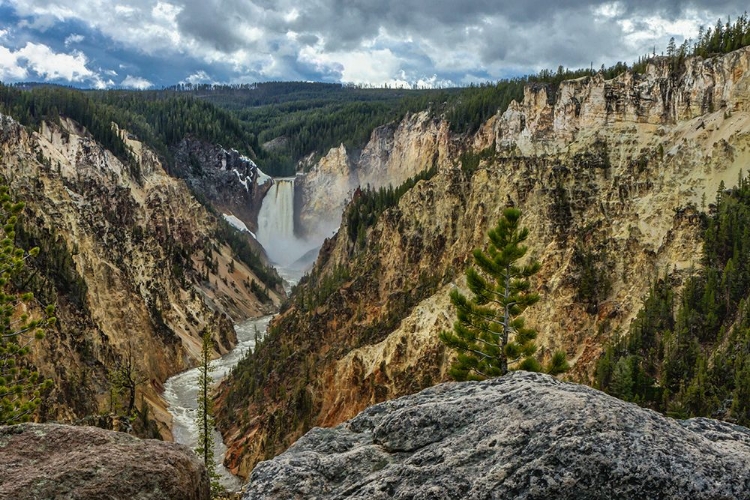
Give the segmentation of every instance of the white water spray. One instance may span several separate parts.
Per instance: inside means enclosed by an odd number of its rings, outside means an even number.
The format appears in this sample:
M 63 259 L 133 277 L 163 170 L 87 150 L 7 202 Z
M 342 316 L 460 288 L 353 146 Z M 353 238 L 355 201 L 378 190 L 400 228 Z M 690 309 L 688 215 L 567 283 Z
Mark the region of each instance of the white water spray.
M 279 266 L 288 267 L 308 251 L 316 246 L 316 244 L 297 238 L 294 233 L 294 178 L 275 178 L 272 186 L 263 199 L 262 205 L 258 217 L 258 225 L 257 240 L 261 243 L 270 259 Z
M 274 246 L 276 241 L 280 239 L 288 240 L 294 238 L 294 178 L 275 179 L 272 186 L 264 198 L 258 217 L 258 241 L 268 250 Z

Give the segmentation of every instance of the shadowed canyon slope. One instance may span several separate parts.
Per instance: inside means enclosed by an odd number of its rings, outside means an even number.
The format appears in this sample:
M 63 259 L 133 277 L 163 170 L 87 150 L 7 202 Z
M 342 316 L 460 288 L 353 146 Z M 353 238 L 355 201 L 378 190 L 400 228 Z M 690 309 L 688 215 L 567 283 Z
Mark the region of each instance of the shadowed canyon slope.
M 157 395 L 165 378 L 194 364 L 200 350 L 200 330 L 212 326 L 218 351 L 225 352 L 236 342 L 231 321 L 268 313 L 280 301 L 278 293 L 270 289 L 272 303 L 264 304 L 250 291 L 250 280 L 261 281 L 256 273 L 238 259 L 230 248 L 218 238 L 220 222 L 192 197 L 184 183 L 167 175 L 153 153 L 134 140 L 126 139 L 135 159 L 128 166 L 93 141 L 86 131 L 64 118 L 59 125 L 43 124 L 39 133 L 32 133 L 5 116 L 0 123 L 1 174 L 7 179 L 14 194 L 26 202 L 22 228 L 17 233 L 23 245 L 41 247 L 29 286 L 42 303 L 57 301 L 58 324 L 34 348 L 33 359 L 44 376 L 54 379 L 53 403 L 44 408 L 47 418 L 68 421 L 87 415 L 111 411 L 119 402 L 112 400 L 113 373 L 125 365 L 138 384 L 136 405 L 152 404 L 158 420 L 168 420 Z M 168 430 L 162 426 L 159 431 L 168 436 Z
M 297 288 L 292 305 L 275 320 L 267 340 L 224 387 L 220 424 L 230 446 L 229 465 L 245 476 L 256 462 L 282 451 L 311 426 L 334 426 L 374 403 L 410 393 L 444 380 L 449 359 L 436 334 L 453 323 L 447 294 L 452 286 L 459 286 L 472 249 L 483 244 L 487 229 L 496 222 L 505 206 L 514 205 L 524 210 L 523 224 L 530 228 L 529 250 L 543 265 L 533 285 L 542 295 L 541 301 L 526 312 L 527 321 L 539 330 L 543 355 L 562 348 L 575 363 L 572 377 L 587 381 L 604 344 L 618 328 L 626 329 L 654 278 L 667 274 L 678 284 L 697 263 L 702 231 L 698 210 L 713 201 L 721 181 L 731 187 L 750 158 L 750 50 L 744 49 L 713 59 L 688 59 L 685 73 L 673 75 L 666 60 L 649 65 L 644 75 L 627 73 L 608 81 L 597 76 L 564 82 L 556 89 L 532 85 L 526 87 L 524 100 L 488 121 L 473 138 L 438 133 L 425 144 L 416 133 L 401 147 L 404 158 L 419 158 L 422 168 L 437 166 L 437 174 L 418 183 L 364 227 L 349 227 L 351 210 L 363 207 L 354 197 L 337 235 L 325 244 L 312 275 Z M 582 262 L 594 262 L 598 273 L 612 285 L 583 293 L 581 289 Z M 392 143 L 381 141 L 367 145 L 373 156 L 387 158 Z M 438 121 L 429 130 L 446 130 Z M 409 127 L 411 118 L 397 127 Z

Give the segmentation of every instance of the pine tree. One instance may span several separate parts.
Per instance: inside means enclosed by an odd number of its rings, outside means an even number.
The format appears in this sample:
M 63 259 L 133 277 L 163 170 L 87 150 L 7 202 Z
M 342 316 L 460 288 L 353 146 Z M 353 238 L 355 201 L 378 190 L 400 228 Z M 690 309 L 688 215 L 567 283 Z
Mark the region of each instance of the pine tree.
M 739 424 L 746 426 L 750 425 L 750 358 L 745 357 L 738 359 L 736 374 L 735 390 L 733 392 L 731 411 L 733 419 Z
M 629 357 L 621 357 L 614 366 L 610 387 L 611 394 L 626 401 L 632 400 L 633 396 L 633 388 L 634 384 L 633 379 L 633 374 L 631 360 Z
M 211 482 L 211 494 L 214 499 L 223 489 L 219 482 L 219 476 L 216 470 L 213 433 L 215 426 L 213 414 L 213 401 L 211 395 L 211 386 L 212 380 L 211 373 L 214 369 L 211 365 L 212 341 L 210 329 L 206 328 L 202 333 L 201 363 L 199 367 L 198 388 L 198 410 L 197 414 L 198 424 L 198 444 L 196 452 L 203 460 Z
M 528 251 L 523 244 L 529 233 L 528 229 L 518 226 L 522 211 L 508 207 L 494 229 L 488 231 L 489 241 L 487 250 L 476 249 L 472 254 L 477 268 L 471 267 L 466 272 L 468 289 L 475 295 L 470 299 L 455 288 L 451 293 L 451 301 L 458 311 L 453 331 L 440 332 L 440 340 L 459 353 L 450 370 L 451 376 L 457 380 L 479 380 L 503 375 L 507 372 L 510 363 L 520 362 L 519 368 L 531 371 L 541 371 L 541 366 L 533 356 L 536 350 L 535 340 L 537 333 L 534 329 L 525 327 L 524 319 L 520 316 L 526 308 L 539 301 L 539 295 L 530 289 L 530 278 L 540 270 L 540 263 L 533 259 L 524 265 L 518 264 Z M 550 371 L 558 373 L 567 369 L 564 353 L 556 353 Z
M 16 219 L 25 205 L 21 202 L 12 203 L 7 186 L 0 186 L 0 425 L 30 421 L 41 401 L 41 394 L 53 384 L 50 380 L 44 380 L 27 359 L 32 341 L 44 337 L 45 329 L 55 324 L 54 309 L 52 305 L 43 308 L 43 318 L 34 318 L 29 312 L 30 307 L 34 302 L 33 294 L 17 290 L 13 283 L 24 267 L 25 260 L 38 254 L 39 247 L 27 251 L 14 245 Z

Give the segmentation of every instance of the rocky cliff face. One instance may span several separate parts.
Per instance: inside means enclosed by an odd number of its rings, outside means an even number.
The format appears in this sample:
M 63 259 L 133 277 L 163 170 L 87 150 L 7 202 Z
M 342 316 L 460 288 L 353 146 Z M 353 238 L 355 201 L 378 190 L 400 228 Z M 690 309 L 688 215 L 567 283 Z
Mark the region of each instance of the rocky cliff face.
M 63 120 L 63 126 L 44 126 L 40 132 L 31 134 L 6 116 L 0 121 L 0 172 L 8 181 L 14 194 L 26 202 L 23 242 L 43 248 L 36 264 L 41 271 L 30 285 L 41 302 L 57 302 L 58 324 L 43 341 L 34 343 L 34 359 L 43 374 L 57 383 L 45 410 L 48 418 L 71 420 L 93 413 L 112 411 L 131 396 L 126 394 L 113 395 L 114 374 L 120 367 L 129 367 L 138 384 L 136 405 L 150 404 L 157 419 L 168 422 L 158 396 L 163 380 L 194 363 L 200 350 L 199 332 L 206 326 L 213 328 L 218 352 L 226 352 L 235 342 L 232 320 L 269 313 L 274 304 L 264 304 L 250 292 L 249 282 L 258 277 L 234 257 L 229 247 L 216 239 L 217 219 L 192 197 L 183 183 L 167 175 L 152 153 L 135 140 L 127 140 L 136 160 L 127 166 L 88 137 L 75 123 Z M 272 301 L 278 305 L 279 296 L 271 291 Z M 162 435 L 170 435 L 166 426 L 161 427 Z
M 438 158 L 439 172 L 431 179 L 419 182 L 369 228 L 363 245 L 358 245 L 344 222 L 337 236 L 325 244 L 310 280 L 299 287 L 295 304 L 275 321 L 274 332 L 257 354 L 257 361 L 273 367 L 265 389 L 247 403 L 248 417 L 227 428 L 231 466 L 246 475 L 254 463 L 281 450 L 312 425 L 336 425 L 374 403 L 407 394 L 444 380 L 449 357 L 436 337 L 441 329 L 450 328 L 454 317 L 446 296 L 452 286 L 464 287 L 462 277 L 472 249 L 484 244 L 488 228 L 495 224 L 506 205 L 523 209 L 522 223 L 530 229 L 529 250 L 543 265 L 533 285 L 541 293 L 541 302 L 526 311 L 527 322 L 538 329 L 542 355 L 563 348 L 575 365 L 570 377 L 587 380 L 604 343 L 619 329 L 626 330 L 654 279 L 667 275 L 678 284 L 698 261 L 701 229 L 699 210 L 708 209 L 721 182 L 731 187 L 750 160 L 750 50 L 744 49 L 716 59 L 688 61 L 688 71 L 678 78 L 670 74 L 665 62 L 650 66 L 644 76 L 626 74 L 608 82 L 596 77 L 563 83 L 551 100 L 546 87 L 528 86 L 523 104 L 514 103 L 461 145 L 447 137 L 426 150 L 427 158 Z M 460 161 L 458 152 L 475 153 L 479 167 Z M 596 276 L 596 283 L 583 284 L 583 275 Z M 414 151 L 419 150 L 417 134 L 411 138 Z M 293 402 L 278 397 L 294 393 Z
M 257 231 L 257 220 L 263 197 L 272 185 L 253 161 L 241 155 L 235 150 L 229 150 L 188 136 L 174 147 L 174 167 L 170 173 L 185 180 L 193 193 L 207 202 L 222 213 L 234 215 L 244 222 L 251 231 Z
M 78 500 L 98 500 L 104 498 L 115 500 L 161 500 L 167 498 L 177 500 L 208 500 L 210 496 L 208 475 L 202 461 L 188 448 L 178 444 L 139 439 L 121 432 L 115 432 L 89 427 L 76 427 L 53 424 L 23 424 L 0 427 L 0 467 L 4 471 L 0 478 L 0 498 L 18 500 L 74 498 Z
M 660 125 L 672 125 L 716 112 L 747 111 L 750 104 L 747 76 L 750 63 L 750 48 L 744 48 L 724 56 L 710 59 L 692 58 L 687 61 L 685 72 L 680 75 L 674 74 L 666 58 L 648 65 L 644 74 L 625 73 L 607 82 L 599 75 L 562 82 L 553 97 L 546 86 L 530 85 L 525 88 L 523 104 L 513 102 L 503 114 L 488 124 L 489 137 L 495 141 L 499 150 L 506 149 L 528 155 L 563 151 L 582 135 L 589 135 L 601 129 L 619 124 Z
M 476 499 L 494 498 L 543 499 L 655 498 L 750 499 L 750 433 L 749 429 L 703 418 L 679 422 L 576 384 L 562 383 L 546 375 L 516 372 L 498 379 L 482 382 L 442 384 L 412 395 L 371 407 L 353 419 L 332 429 L 314 428 L 280 456 L 256 467 L 245 490 L 244 499 L 383 499 L 387 498 Z
M 306 234 L 326 234 L 329 227 L 337 228 L 344 206 L 357 188 L 369 186 L 374 189 L 391 185 L 395 188 L 409 178 L 435 165 L 448 165 L 451 147 L 447 124 L 430 116 L 428 111 L 407 116 L 402 122 L 385 125 L 374 130 L 369 142 L 359 154 L 348 152 L 344 146 L 332 149 L 306 175 L 298 177 L 299 206 L 298 225 Z

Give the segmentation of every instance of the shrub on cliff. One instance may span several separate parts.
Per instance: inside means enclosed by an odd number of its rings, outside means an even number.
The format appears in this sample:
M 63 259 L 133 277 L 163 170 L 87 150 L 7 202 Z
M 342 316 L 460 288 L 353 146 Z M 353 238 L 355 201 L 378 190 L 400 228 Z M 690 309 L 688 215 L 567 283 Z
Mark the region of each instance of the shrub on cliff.
M 13 281 L 22 270 L 26 259 L 37 254 L 40 249 L 34 248 L 27 252 L 14 244 L 16 218 L 25 205 L 20 202 L 12 203 L 7 186 L 0 186 L 0 424 L 11 424 L 30 420 L 41 401 L 41 393 L 51 385 L 51 381 L 42 379 L 39 374 L 26 358 L 32 341 L 44 337 L 44 329 L 55 322 L 53 305 L 45 307 L 41 318 L 35 318 L 31 312 L 34 302 L 33 294 L 18 290 Z

